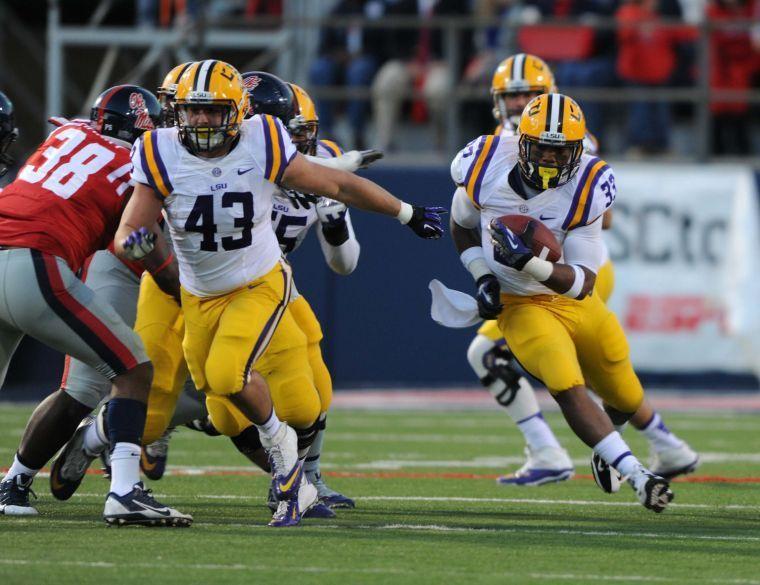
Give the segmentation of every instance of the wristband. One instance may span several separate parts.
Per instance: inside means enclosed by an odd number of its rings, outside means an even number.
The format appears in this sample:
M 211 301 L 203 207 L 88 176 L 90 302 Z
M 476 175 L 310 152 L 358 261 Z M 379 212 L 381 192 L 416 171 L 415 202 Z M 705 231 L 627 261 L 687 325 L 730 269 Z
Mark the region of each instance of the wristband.
M 554 269 L 554 265 L 553 263 L 534 256 L 523 267 L 522 271 L 534 277 L 538 282 L 543 282 L 550 278 Z
M 170 252 L 168 256 L 161 265 L 149 273 L 154 277 L 162 271 L 168 266 L 169 266 L 174 259 L 174 254 Z
M 575 273 L 575 278 L 573 284 L 569 290 L 562 294 L 565 296 L 575 299 L 579 297 L 582 291 L 583 287 L 585 283 L 585 273 L 582 268 L 576 265 L 570 265 L 573 269 Z
M 470 272 L 476 282 L 483 274 L 492 274 L 492 271 L 488 268 L 484 253 L 483 248 L 479 246 L 473 246 L 464 251 L 460 256 L 460 259 L 465 268 Z
M 409 223 L 412 218 L 413 214 L 413 208 L 410 204 L 400 201 L 401 208 L 399 212 L 396 216 L 400 223 L 405 225 Z

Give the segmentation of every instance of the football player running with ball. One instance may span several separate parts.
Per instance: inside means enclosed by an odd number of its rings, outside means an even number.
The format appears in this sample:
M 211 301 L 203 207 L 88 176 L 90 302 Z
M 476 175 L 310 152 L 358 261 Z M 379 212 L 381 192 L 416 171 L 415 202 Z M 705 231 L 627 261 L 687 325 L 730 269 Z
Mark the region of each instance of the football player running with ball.
M 133 149 L 135 191 L 124 213 L 116 238 L 116 254 L 135 259 L 152 251 L 156 237 L 146 231 L 163 207 L 179 264 L 185 331 L 183 346 L 187 364 L 196 387 L 211 396 L 227 398 L 256 427 L 272 461 L 275 494 L 280 502 L 286 502 L 291 520 L 276 515 L 272 525 L 285 526 L 299 522 L 298 493 L 302 485 L 303 463 L 299 460 L 296 433 L 275 415 L 269 389 L 262 375 L 251 367 L 267 348 L 290 301 L 293 289 L 290 266 L 283 259 L 271 222 L 272 198 L 278 185 L 335 199 L 349 205 L 395 217 L 422 238 L 438 238 L 442 235 L 441 208 L 414 207 L 399 200 L 374 183 L 342 171 L 317 166 L 298 153 L 282 123 L 272 116 L 256 115 L 244 121 L 250 103 L 240 73 L 230 65 L 213 59 L 192 64 L 178 81 L 175 105 L 177 127 L 159 129 L 145 134 Z
M 479 304 L 486 298 L 502 334 L 518 362 L 550 390 L 575 434 L 593 450 L 603 468 L 610 466 L 626 477 L 643 506 L 661 513 L 673 498 L 668 481 L 643 467 L 613 425 L 623 426 L 639 408 L 645 395 L 630 362 L 626 337 L 615 316 L 592 291 L 602 258 L 602 216 L 612 205 L 615 198 L 613 170 L 601 159 L 582 153 L 586 122 L 579 105 L 567 96 L 551 92 L 532 99 L 521 116 L 518 137 L 480 136 L 459 153 L 452 163 L 452 177 L 457 185 L 452 206 L 451 234 L 463 262 L 477 283 Z M 553 263 L 532 254 L 532 235 L 537 221 L 543 222 L 562 245 L 562 262 Z M 498 219 L 511 213 L 532 217 L 522 234 L 513 232 Z M 604 403 L 604 411 L 588 396 L 584 374 Z
M 526 442 L 527 459 L 524 465 L 514 473 L 498 477 L 497 482 L 502 485 L 536 486 L 569 479 L 574 473 L 573 463 L 541 413 L 532 385 L 519 370 L 495 319 L 498 314 L 498 301 L 489 307 L 488 296 L 484 296 L 480 315 L 487 319 L 479 329 L 467 352 L 468 361 L 481 382 L 491 393 L 499 405 L 503 407 L 522 433 Z M 509 57 L 501 62 L 494 73 L 491 90 L 494 117 L 498 124 L 493 134 L 503 137 L 517 136 L 522 111 L 529 101 L 539 95 L 556 91 L 554 77 L 550 68 L 543 60 L 533 55 L 521 53 Z M 630 421 L 632 426 L 643 433 L 650 445 L 653 472 L 668 478 L 693 471 L 698 463 L 698 456 L 689 445 L 669 430 L 660 416 L 646 399 Z M 614 288 L 614 271 L 606 244 L 602 239 L 602 258 L 595 282 L 594 292 L 606 303 Z M 585 154 L 597 155 L 598 141 L 587 129 L 583 143 Z M 607 209 L 602 218 L 602 230 L 610 229 L 612 221 L 612 211 Z M 611 179 L 607 184 L 610 190 L 615 191 L 615 184 Z

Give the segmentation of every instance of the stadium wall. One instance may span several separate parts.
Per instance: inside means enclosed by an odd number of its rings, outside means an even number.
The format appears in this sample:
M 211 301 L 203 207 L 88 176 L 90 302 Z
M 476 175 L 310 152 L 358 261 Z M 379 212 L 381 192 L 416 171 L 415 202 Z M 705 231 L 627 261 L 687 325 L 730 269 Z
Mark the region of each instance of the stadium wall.
M 753 371 L 758 369 L 756 302 L 760 269 L 758 265 L 758 175 L 740 166 L 616 165 L 618 191 L 613 228 L 606 236 L 616 269 L 616 289 L 610 302 L 628 331 L 635 366 L 647 382 L 661 386 L 757 388 Z M 474 386 L 474 379 L 465 358 L 466 349 L 476 329 L 452 330 L 437 325 L 430 319 L 428 282 L 436 277 L 451 288 L 472 292 L 471 277 L 462 269 L 448 233 L 440 242 L 423 241 L 389 219 L 355 211 L 352 215 L 362 249 L 358 269 L 349 277 L 336 276 L 326 267 L 314 235 L 292 256 L 297 286 L 316 311 L 325 330 L 324 351 L 338 388 L 377 387 Z M 25 340 L 14 360 L 0 399 L 37 399 L 57 386 L 61 367 L 60 357 L 32 340 Z M 381 168 L 363 173 L 394 193 L 416 203 L 449 205 L 453 188 L 446 168 Z

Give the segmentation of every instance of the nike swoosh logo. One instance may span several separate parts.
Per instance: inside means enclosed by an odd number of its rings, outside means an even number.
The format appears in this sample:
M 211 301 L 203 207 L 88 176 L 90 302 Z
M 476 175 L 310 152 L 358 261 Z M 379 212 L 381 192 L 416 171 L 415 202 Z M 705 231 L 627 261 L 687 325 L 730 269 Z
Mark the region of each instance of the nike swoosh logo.
M 167 508 L 159 509 L 148 505 L 138 501 L 135 501 L 134 503 L 146 510 L 152 511 L 162 515 L 163 516 L 170 516 L 170 512 Z
M 151 471 L 156 467 L 157 463 L 157 461 L 153 462 L 150 462 L 146 454 L 143 452 L 141 456 L 141 464 L 144 470 Z
M 258 283 L 256 284 L 249 284 L 248 287 L 249 290 L 253 289 L 259 286 L 264 283 Z
M 518 245 L 517 241 L 514 238 L 510 232 L 507 232 L 507 238 L 512 249 L 517 249 Z
M 294 481 L 299 474 L 299 470 L 301 466 L 300 461 L 293 469 L 289 477 L 284 484 L 281 480 L 279 483 L 279 490 L 282 492 L 288 492 L 292 488 Z
M 59 481 L 57 473 L 51 473 L 51 476 L 50 476 L 52 488 L 57 491 L 58 490 L 60 490 L 64 488 L 64 484 Z
M 539 219 L 543 221 L 554 219 L 557 218 L 552 216 L 546 217 L 545 218 L 542 214 L 541 216 L 540 214 Z
M 237 171 L 238 175 L 242 175 L 247 173 L 255 169 L 255 167 L 250 167 L 252 168 L 244 169 L 238 169 Z

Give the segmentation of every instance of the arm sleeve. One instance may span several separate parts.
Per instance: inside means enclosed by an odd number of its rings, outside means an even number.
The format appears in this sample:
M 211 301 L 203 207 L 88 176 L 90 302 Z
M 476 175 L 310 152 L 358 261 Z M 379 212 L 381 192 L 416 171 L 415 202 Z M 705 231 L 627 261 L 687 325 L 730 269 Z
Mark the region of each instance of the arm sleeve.
M 349 211 L 347 211 L 345 218 L 348 234 L 348 239 L 338 246 L 331 245 L 325 238 L 321 230 L 317 230 L 317 235 L 323 255 L 327 263 L 336 274 L 347 275 L 353 272 L 357 266 L 360 253 L 360 246 L 354 231 Z
M 453 197 L 451 209 L 452 219 L 459 225 L 464 228 L 471 229 L 475 229 L 480 227 L 480 211 L 468 196 L 463 187 L 457 187 Z
M 591 224 L 576 228 L 568 233 L 563 244 L 564 263 L 569 264 L 582 266 L 587 268 L 596 274 L 602 263 L 604 250 L 602 236 L 602 220 L 599 219 Z
M 349 172 L 354 172 L 358 169 L 361 162 L 361 154 L 357 151 L 354 150 L 333 158 L 325 158 L 317 156 L 306 155 L 306 157 L 309 161 L 319 165 L 334 169 L 343 170 Z

